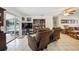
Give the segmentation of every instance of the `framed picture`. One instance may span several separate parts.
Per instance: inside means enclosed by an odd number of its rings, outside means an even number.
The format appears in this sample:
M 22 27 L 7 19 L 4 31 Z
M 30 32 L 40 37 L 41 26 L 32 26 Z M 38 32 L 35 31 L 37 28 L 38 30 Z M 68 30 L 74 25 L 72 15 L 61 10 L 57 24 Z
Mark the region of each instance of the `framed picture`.
M 31 21 L 31 17 L 27 17 L 27 21 Z
M 25 21 L 25 19 L 26 18 L 22 17 L 22 21 Z

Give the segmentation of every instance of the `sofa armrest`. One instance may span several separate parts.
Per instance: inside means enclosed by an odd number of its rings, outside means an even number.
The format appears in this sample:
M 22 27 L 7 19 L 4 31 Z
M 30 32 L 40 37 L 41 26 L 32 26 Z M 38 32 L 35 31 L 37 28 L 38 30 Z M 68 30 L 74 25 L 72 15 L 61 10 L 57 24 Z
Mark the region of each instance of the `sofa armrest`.
M 27 36 L 28 38 L 28 44 L 30 48 L 34 51 L 35 51 L 39 50 L 37 48 L 37 42 L 34 37 L 33 37 L 29 35 Z

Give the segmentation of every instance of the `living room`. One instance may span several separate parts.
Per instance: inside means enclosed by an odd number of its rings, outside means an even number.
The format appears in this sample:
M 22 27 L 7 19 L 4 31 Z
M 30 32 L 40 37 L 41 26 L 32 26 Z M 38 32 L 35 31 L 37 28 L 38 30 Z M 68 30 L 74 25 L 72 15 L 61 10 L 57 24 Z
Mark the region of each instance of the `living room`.
M 79 8 L 73 7 L 68 8 L 66 7 L 2 7 L 0 8 L 2 15 L 1 17 L 2 25 L 0 25 L 1 31 L 2 34 L 2 32 L 5 33 L 0 35 L 3 35 L 2 39 L 5 39 L 4 40 L 4 41 L 2 40 L 2 42 L 1 50 L 12 51 L 40 51 L 68 51 L 75 50 L 73 51 L 79 50 L 79 46 L 78 48 L 79 42 L 79 19 L 78 21 L 79 12 L 78 10 Z M 3 20 L 4 18 L 4 21 L 2 21 Z M 4 42 L 4 45 L 3 43 Z

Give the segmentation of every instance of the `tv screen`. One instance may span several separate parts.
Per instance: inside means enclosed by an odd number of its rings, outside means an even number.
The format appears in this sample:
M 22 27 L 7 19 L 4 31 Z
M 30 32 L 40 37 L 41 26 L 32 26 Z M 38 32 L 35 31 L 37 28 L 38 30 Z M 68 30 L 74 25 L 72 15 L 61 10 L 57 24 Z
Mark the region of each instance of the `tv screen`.
M 22 27 L 23 29 L 28 28 L 32 28 L 32 23 L 22 23 Z

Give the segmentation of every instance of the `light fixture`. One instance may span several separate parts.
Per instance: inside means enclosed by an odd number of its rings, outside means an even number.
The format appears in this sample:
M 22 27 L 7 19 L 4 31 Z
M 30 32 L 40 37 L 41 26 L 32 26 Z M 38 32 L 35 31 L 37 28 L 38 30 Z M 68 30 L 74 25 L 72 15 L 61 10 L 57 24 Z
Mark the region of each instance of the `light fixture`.
M 64 15 L 66 15 L 66 16 L 74 14 L 76 11 L 76 9 L 74 8 L 68 8 L 64 10 Z

